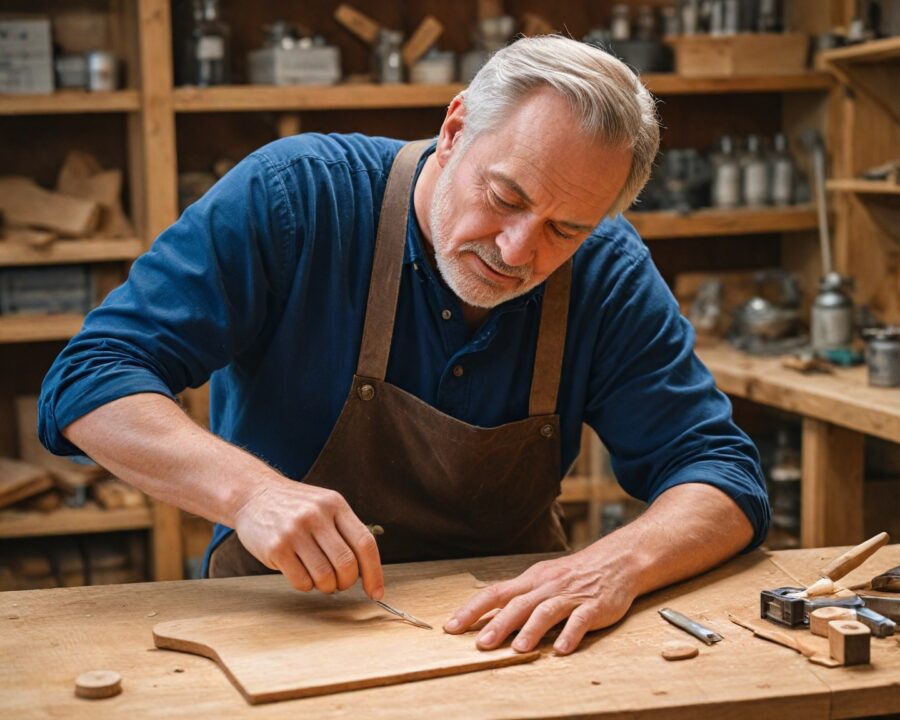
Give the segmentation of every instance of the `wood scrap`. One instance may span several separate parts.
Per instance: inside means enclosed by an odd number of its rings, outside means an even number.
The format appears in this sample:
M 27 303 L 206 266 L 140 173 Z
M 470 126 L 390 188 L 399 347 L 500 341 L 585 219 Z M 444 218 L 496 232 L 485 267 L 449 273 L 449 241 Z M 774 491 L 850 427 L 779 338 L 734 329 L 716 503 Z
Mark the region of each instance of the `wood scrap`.
M 95 482 L 92 488 L 95 498 L 102 507 L 107 510 L 142 507 L 146 505 L 145 496 L 139 491 L 123 482 L 113 478 Z
M 96 670 L 83 673 L 76 678 L 75 695 L 86 699 L 101 699 L 115 696 L 122 692 L 122 678 L 119 673 L 109 670 Z
M 12 558 L 12 568 L 14 573 L 20 577 L 31 579 L 37 579 L 44 578 L 52 574 L 52 568 L 48 557 L 42 553 L 34 552 L 21 552 Z
M 553 34 L 555 31 L 554 27 L 544 18 L 536 13 L 527 12 L 522 15 L 522 34 L 528 37 Z
M 821 653 L 815 648 L 807 644 L 793 634 L 772 628 L 760 622 L 741 619 L 729 613 L 729 619 L 734 623 L 751 631 L 756 636 L 791 649 L 803 655 L 811 662 L 828 667 L 835 667 L 840 664 L 836 660 Z
M 59 491 L 55 489 L 51 489 L 33 496 L 22 502 L 21 505 L 24 509 L 44 513 L 49 513 L 59 509 L 62 505 L 62 499 Z
M 870 663 L 870 647 L 871 633 L 868 627 L 860 622 L 849 620 L 833 620 L 828 625 L 829 653 L 839 664 L 847 666 Z
M 688 659 L 695 657 L 699 654 L 699 650 L 697 646 L 683 641 L 669 641 L 662 644 L 661 653 L 663 658 L 670 661 L 674 661 Z
M 134 236 L 134 232 L 124 213 L 121 203 L 122 175 L 120 170 L 104 170 L 93 155 L 81 151 L 72 151 L 67 155 L 57 179 L 56 190 L 68 196 L 77 197 L 97 202 L 101 209 L 99 221 L 95 233 L 111 238 Z
M 90 235 L 96 228 L 100 218 L 100 206 L 96 202 L 45 190 L 30 178 L 15 176 L 0 176 L 0 207 L 9 223 L 50 230 L 66 236 L 81 237 Z
M 52 488 L 53 481 L 47 472 L 42 468 L 33 464 L 9 458 L 0 458 L 0 508 L 8 506 Z
M 831 607 L 822 607 L 814 610 L 809 617 L 809 626 L 811 634 L 823 637 L 828 637 L 828 626 L 831 621 L 836 620 L 856 620 L 856 612 L 853 608 Z
M 2 240 L 15 244 L 39 249 L 46 248 L 52 245 L 59 238 L 55 232 L 11 226 L 4 228 Z
M 335 11 L 334 16 L 335 20 L 366 43 L 370 44 L 374 43 L 382 27 L 372 19 L 354 8 L 346 4 L 341 4 Z

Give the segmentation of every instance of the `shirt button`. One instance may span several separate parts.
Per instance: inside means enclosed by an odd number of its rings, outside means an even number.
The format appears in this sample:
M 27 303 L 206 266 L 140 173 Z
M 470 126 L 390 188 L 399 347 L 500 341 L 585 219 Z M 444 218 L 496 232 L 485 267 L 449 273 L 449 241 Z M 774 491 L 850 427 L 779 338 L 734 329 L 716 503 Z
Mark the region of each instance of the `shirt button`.
M 453 375 L 458 378 L 463 376 L 464 372 L 464 368 L 460 365 L 453 365 L 452 372 Z
M 418 264 L 414 262 L 413 265 L 413 269 L 418 272 L 419 268 Z
M 448 309 L 443 309 L 441 312 L 441 317 L 445 320 L 450 320 L 452 316 L 452 312 Z

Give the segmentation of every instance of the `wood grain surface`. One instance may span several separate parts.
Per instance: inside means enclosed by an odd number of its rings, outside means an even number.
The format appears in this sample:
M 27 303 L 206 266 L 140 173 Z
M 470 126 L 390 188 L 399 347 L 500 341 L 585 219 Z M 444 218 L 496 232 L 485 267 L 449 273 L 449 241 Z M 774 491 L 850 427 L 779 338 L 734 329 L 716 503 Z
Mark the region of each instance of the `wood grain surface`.
M 216 661 L 248 702 L 253 704 L 306 697 L 457 674 L 534 661 L 539 652 L 520 654 L 507 647 L 492 653 L 476 650 L 471 636 L 450 636 L 441 631 L 443 621 L 477 591 L 478 582 L 470 573 L 427 579 L 403 577 L 390 584 L 389 602 L 395 607 L 410 613 L 434 626 L 432 630 L 415 627 L 384 611 L 364 595 L 359 585 L 344 593 L 330 595 L 297 593 L 278 576 L 262 577 L 248 596 L 247 606 L 236 613 L 210 615 L 158 624 L 152 631 L 156 647 L 204 655 Z
M 589 636 L 580 650 L 567 658 L 553 655 L 547 642 L 537 662 L 479 672 L 254 706 L 248 705 L 217 666 L 206 658 L 153 648 L 152 628 L 160 622 L 240 612 L 254 596 L 269 592 L 262 578 L 172 582 L 0 593 L 0 656 L 4 669 L 0 686 L 0 718 L 97 718 L 98 704 L 75 698 L 71 689 L 78 674 L 97 668 L 113 669 L 123 675 L 123 693 L 101 702 L 105 718 L 221 717 L 346 719 L 463 718 L 467 720 L 576 717 L 675 720 L 712 717 L 725 719 L 860 717 L 900 712 L 900 647 L 895 638 L 872 638 L 872 665 L 847 668 L 827 668 L 811 664 L 800 654 L 758 638 L 729 622 L 728 612 L 748 617 L 758 614 L 760 589 L 787 586 L 806 586 L 818 578 L 818 570 L 847 548 L 829 548 L 744 555 L 708 574 L 641 598 L 620 624 Z M 468 571 L 485 583 L 511 577 L 540 559 L 538 555 L 387 566 L 388 601 L 395 583 L 407 576 L 427 580 Z M 663 642 L 692 639 L 660 618 L 656 610 L 669 605 L 723 634 L 725 639 L 686 662 L 668 662 L 659 655 Z M 859 582 L 900 564 L 900 545 L 888 545 L 845 578 L 847 585 Z M 808 643 L 827 645 L 827 640 L 796 629 Z

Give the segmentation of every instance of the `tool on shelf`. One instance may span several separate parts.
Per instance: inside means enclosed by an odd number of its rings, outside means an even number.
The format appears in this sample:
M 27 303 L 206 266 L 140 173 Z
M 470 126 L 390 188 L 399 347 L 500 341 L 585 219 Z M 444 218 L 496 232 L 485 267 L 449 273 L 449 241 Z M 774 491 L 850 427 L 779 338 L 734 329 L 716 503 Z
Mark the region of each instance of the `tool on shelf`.
M 664 608 L 659 610 L 659 614 L 670 623 L 694 636 L 708 645 L 712 645 L 717 642 L 719 642 L 724 639 L 720 634 L 682 614 L 669 608 Z
M 820 281 L 819 290 L 812 307 L 811 333 L 813 350 L 823 355 L 848 349 L 853 337 L 853 303 L 846 291 L 852 288 L 852 279 L 844 277 L 834 270 L 828 225 L 825 172 L 826 161 L 824 142 L 821 135 L 817 130 L 810 128 L 802 133 L 801 140 L 812 156 L 813 171 L 823 276 Z

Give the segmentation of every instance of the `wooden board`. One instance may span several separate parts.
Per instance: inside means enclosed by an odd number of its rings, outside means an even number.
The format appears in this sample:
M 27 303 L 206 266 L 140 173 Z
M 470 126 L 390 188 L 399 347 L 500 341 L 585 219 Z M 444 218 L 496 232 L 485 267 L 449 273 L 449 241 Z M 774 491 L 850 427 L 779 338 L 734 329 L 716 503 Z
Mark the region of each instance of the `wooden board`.
M 0 508 L 5 507 L 42 492 L 52 487 L 52 480 L 43 468 L 13 459 L 0 457 Z
M 156 647 L 204 655 L 216 661 L 248 702 L 254 704 L 320 695 L 457 674 L 529 662 L 539 657 L 537 652 L 520 654 L 509 648 L 489 653 L 476 650 L 471 635 L 453 636 L 443 633 L 441 623 L 477 589 L 478 583 L 471 574 L 457 574 L 431 580 L 407 578 L 391 583 L 388 602 L 434 626 L 432 630 L 416 627 L 393 616 L 365 597 L 358 586 L 347 592 L 330 596 L 318 593 L 300 594 L 288 586 L 282 577 L 274 576 L 260 580 L 255 592 L 249 594 L 246 608 L 234 613 L 207 615 L 191 619 L 161 623 L 152 629 Z

